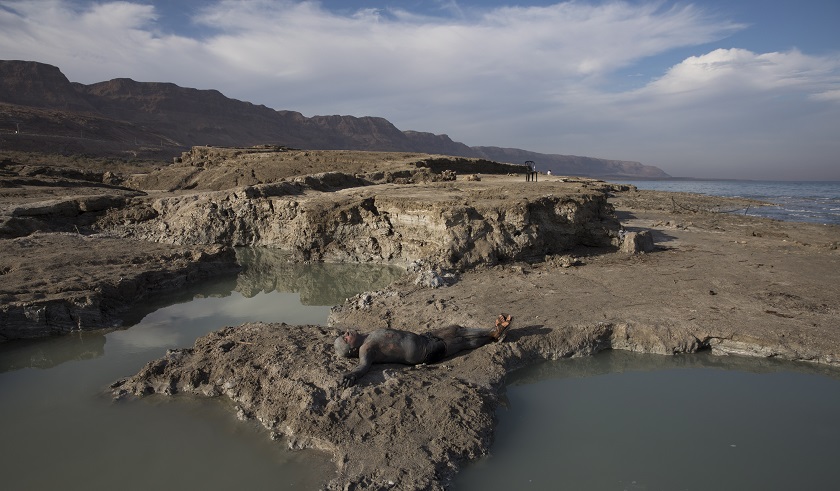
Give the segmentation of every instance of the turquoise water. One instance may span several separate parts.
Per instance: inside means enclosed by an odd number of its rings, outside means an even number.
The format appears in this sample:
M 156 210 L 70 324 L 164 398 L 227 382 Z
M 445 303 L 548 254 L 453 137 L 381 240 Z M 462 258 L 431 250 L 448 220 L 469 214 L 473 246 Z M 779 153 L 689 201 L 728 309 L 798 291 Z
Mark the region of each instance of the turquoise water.
M 815 181 L 799 182 L 777 181 L 711 181 L 689 180 L 657 180 L 655 181 L 622 181 L 620 182 L 634 185 L 640 189 L 696 193 L 717 196 L 749 198 L 773 203 L 775 206 L 753 207 L 746 211 L 748 215 L 770 218 L 787 221 L 795 221 L 828 224 L 840 224 L 840 181 Z

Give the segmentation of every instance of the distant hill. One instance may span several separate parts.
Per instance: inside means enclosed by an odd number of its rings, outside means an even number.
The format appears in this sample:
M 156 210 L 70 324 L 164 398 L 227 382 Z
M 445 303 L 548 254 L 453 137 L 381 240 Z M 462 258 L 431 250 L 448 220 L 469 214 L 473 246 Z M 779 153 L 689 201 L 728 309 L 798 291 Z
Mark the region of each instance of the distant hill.
M 247 146 L 270 144 L 299 148 L 328 150 L 334 149 L 417 152 L 479 158 L 512 163 L 536 162 L 539 171 L 551 170 L 554 174 L 602 177 L 669 177 L 662 170 L 636 162 L 537 153 L 519 149 L 491 147 L 472 147 L 452 140 L 449 136 L 415 131 L 401 131 L 384 118 L 331 115 L 307 117 L 295 111 L 278 110 L 226 97 L 218 91 L 179 87 L 173 83 L 141 82 L 123 78 L 87 85 L 70 82 L 57 67 L 37 62 L 0 60 L 0 149 L 105 155 L 122 155 L 169 158 L 194 145 Z

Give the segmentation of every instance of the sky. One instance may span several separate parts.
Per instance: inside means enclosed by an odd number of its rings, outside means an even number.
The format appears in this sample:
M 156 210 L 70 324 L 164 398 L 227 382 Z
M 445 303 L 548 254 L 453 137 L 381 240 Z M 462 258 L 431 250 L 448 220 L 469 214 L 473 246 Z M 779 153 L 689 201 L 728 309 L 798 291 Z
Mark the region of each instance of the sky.
M 228 97 L 311 116 L 335 114 L 384 117 L 400 129 L 445 134 L 470 146 L 514 147 L 539 152 L 635 161 L 656 166 L 675 177 L 840 181 L 840 0 L 556 1 L 524 0 L 324 0 L 320 1 L 264 0 L 96 0 L 0 0 L 0 58 L 37 61 L 57 66 L 72 81 L 87 84 L 125 77 L 144 82 L 171 82 L 184 87 L 219 90 Z

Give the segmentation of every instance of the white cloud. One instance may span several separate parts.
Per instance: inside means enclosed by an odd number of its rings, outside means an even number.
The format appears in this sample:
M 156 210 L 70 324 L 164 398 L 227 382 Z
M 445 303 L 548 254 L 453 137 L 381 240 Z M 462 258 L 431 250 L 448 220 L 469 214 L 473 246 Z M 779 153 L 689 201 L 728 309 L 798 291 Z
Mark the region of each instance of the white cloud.
M 795 50 L 784 53 L 777 52 L 758 54 L 742 49 L 718 49 L 703 55 L 690 57 L 672 68 L 661 78 L 647 88 L 661 94 L 678 95 L 682 96 L 700 93 L 732 91 L 756 91 L 765 92 L 794 90 L 803 92 L 820 91 L 838 82 L 837 72 L 840 65 L 836 59 L 807 56 Z

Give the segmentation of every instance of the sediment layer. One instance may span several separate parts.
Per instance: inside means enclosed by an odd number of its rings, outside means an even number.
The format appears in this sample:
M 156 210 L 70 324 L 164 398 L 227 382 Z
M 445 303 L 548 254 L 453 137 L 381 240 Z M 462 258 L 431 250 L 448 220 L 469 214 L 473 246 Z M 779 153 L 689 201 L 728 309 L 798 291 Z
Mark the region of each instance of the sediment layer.
M 121 326 L 123 314 L 155 293 L 177 290 L 206 278 L 223 274 L 235 274 L 238 268 L 232 249 L 222 246 L 207 246 L 188 248 L 102 237 L 83 236 L 75 233 L 36 233 L 28 236 L 3 241 L 4 253 L 0 259 L 1 284 L 0 289 L 0 340 L 40 337 L 77 331 Z
M 617 245 L 619 226 L 606 199 L 610 186 L 592 181 L 565 182 L 553 181 L 537 186 L 514 177 L 502 185 L 472 176 L 455 181 L 456 172 L 466 170 L 502 173 L 522 170 L 517 166 L 467 159 L 422 158 L 413 154 L 388 154 L 374 167 L 355 152 L 338 152 L 317 158 L 313 152 L 253 151 L 239 155 L 235 151 L 197 149 L 181 157 L 179 164 L 133 181 L 166 188 L 170 191 L 132 199 L 129 205 L 113 211 L 99 225 L 120 236 L 181 245 L 214 244 L 273 247 L 287 251 L 302 261 L 409 263 L 422 260 L 435 266 L 462 268 L 557 253 L 582 244 L 596 246 Z M 330 166 L 357 172 L 323 172 L 294 177 L 287 174 L 303 169 L 319 171 Z M 200 187 L 218 188 L 222 182 L 232 189 L 193 191 Z
M 554 254 L 579 245 L 608 246 L 618 239 L 618 222 L 611 214 L 604 189 L 585 190 L 564 183 L 528 189 L 524 182 L 500 187 L 483 182 L 460 182 L 454 183 L 432 183 L 404 186 L 387 184 L 356 187 L 326 193 L 312 190 L 300 191 L 293 185 L 271 185 L 250 187 L 239 190 L 205 193 L 140 201 L 122 212 L 151 218 L 116 227 L 121 235 L 149 241 L 187 245 L 202 244 L 226 244 L 234 246 L 262 246 L 282 249 L 305 261 L 408 263 L 420 260 L 447 267 L 467 268 L 475 265 Z M 135 212 L 145 208 L 149 213 Z

